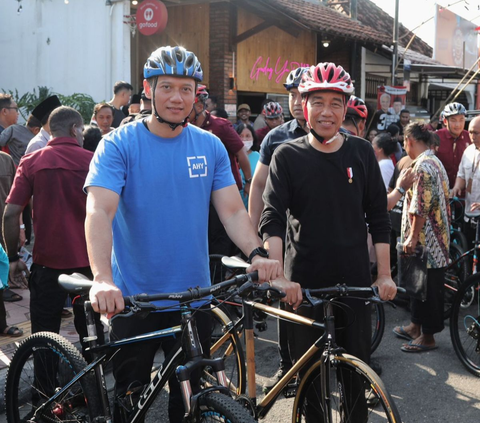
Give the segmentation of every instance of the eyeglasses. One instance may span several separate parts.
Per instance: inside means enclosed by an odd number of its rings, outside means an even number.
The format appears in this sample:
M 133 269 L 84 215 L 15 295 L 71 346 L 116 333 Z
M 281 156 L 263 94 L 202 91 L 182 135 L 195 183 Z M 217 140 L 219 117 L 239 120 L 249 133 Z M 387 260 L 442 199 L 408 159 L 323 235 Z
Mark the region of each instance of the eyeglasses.
M 469 131 L 469 134 L 475 137 L 479 135 L 480 135 L 480 132 L 473 131 Z

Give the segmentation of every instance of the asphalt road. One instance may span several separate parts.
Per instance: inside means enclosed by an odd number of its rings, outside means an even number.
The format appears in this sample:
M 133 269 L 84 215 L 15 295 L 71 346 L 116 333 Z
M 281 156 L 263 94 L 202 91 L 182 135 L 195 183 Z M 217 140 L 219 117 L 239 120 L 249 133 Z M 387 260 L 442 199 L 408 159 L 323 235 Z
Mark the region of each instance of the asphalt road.
M 393 326 L 409 324 L 409 312 L 402 308 L 393 309 L 386 307 L 387 324 L 383 339 L 374 356 L 383 369 L 381 377 L 393 397 L 404 423 L 449 423 L 453 422 L 476 423 L 480 421 L 480 379 L 470 374 L 461 364 L 457 358 L 450 341 L 448 326 L 437 337 L 438 350 L 417 354 L 405 353 L 400 350 L 403 341 L 395 337 L 392 332 Z M 259 333 L 256 342 L 257 391 L 260 395 L 264 380 L 274 374 L 277 368 L 278 362 L 276 343 L 276 323 L 274 319 L 269 318 L 267 331 Z M 263 422 L 268 423 L 287 422 L 291 421 L 291 409 L 293 400 L 281 397 Z M 167 422 L 166 399 L 168 395 L 164 392 L 159 397 L 147 417 L 147 423 Z M 0 423 L 5 422 L 5 416 L 0 414 Z

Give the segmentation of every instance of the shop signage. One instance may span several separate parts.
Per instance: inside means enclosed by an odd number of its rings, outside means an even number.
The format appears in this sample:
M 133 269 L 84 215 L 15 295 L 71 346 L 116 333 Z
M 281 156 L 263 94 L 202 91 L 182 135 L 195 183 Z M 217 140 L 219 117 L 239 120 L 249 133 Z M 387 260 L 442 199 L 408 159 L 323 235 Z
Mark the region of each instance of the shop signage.
M 286 60 L 279 56 L 275 62 L 268 56 L 265 61 L 262 56 L 259 56 L 251 69 L 250 75 L 250 79 L 257 80 L 261 77 L 265 77 L 269 80 L 275 79 L 275 83 L 283 83 L 288 73 L 293 70 L 299 67 L 309 67 L 309 64 Z
M 136 15 L 136 21 L 137 27 L 140 33 L 146 36 L 148 36 L 160 33 L 165 29 L 168 19 L 168 14 L 166 6 L 160 0 L 145 0 L 138 7 Z

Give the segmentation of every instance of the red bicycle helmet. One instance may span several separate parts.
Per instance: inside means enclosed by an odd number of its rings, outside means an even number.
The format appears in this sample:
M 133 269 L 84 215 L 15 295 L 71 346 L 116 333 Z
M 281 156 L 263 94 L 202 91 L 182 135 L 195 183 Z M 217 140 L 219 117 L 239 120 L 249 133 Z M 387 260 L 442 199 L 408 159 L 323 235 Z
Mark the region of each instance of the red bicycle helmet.
M 208 99 L 209 95 L 205 85 L 199 84 L 198 85 L 196 91 L 195 103 L 199 102 L 199 101 L 203 103 Z
M 282 115 L 283 111 L 283 109 L 281 105 L 277 102 L 270 102 L 264 105 L 264 113 L 266 118 L 276 118 Z
M 357 116 L 363 119 L 367 119 L 368 115 L 368 111 L 364 101 L 360 98 L 353 95 L 351 95 L 347 103 L 347 115 L 356 116 Z
M 327 62 L 329 63 L 320 63 L 315 66 L 311 66 L 308 71 L 303 74 L 303 79 L 298 88 L 301 94 L 307 94 L 314 91 L 323 90 L 336 91 L 344 93 L 346 95 L 350 95 L 354 92 L 354 88 L 351 79 L 350 75 L 346 72 L 342 66 L 338 66 L 333 63 Z

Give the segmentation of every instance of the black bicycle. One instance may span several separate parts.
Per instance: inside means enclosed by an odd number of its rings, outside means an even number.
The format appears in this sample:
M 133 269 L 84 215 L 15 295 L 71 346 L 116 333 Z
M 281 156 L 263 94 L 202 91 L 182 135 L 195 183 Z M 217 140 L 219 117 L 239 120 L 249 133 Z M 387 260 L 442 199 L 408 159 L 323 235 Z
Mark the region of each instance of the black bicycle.
M 479 213 L 471 214 L 465 214 L 471 217 L 476 224 L 476 229 L 475 244 L 473 248 L 462 256 L 461 260 L 467 255 L 473 255 L 473 274 L 464 281 L 461 285 L 453 298 L 451 307 L 450 326 L 450 331 L 452 343 L 455 351 L 462 364 L 473 374 L 480 378 L 480 302 L 479 298 L 480 278 L 480 274 L 477 270 L 480 254 L 480 227 L 479 223 L 480 217 Z
M 93 311 L 89 302 L 85 302 L 89 346 L 94 358 L 88 365 L 77 349 L 68 341 L 56 333 L 44 332 L 33 334 L 22 342 L 13 356 L 7 376 L 5 388 L 6 415 L 9 423 L 54 421 L 75 422 L 112 422 L 112 416 L 104 373 L 104 367 L 122 346 L 134 343 L 147 343 L 161 338 L 174 336 L 179 338 L 178 346 L 167 356 L 148 386 L 131 388 L 122 398 L 116 399 L 123 411 L 124 421 L 132 423 L 143 421 L 145 414 L 170 377 L 175 373 L 180 384 L 185 410 L 185 422 L 236 422 L 250 423 L 255 421 L 242 406 L 230 397 L 229 381 L 225 374 L 223 358 L 207 359 L 203 357 L 195 322 L 195 313 L 189 306 L 189 302 L 200 299 L 245 282 L 252 284 L 257 275 L 253 273 L 238 276 L 232 279 L 207 288 L 193 288 L 184 292 L 151 295 L 141 294 L 125 298 L 126 307 L 124 314 L 131 315 L 139 313 L 146 314 L 166 308 L 154 306 L 153 301 L 168 300 L 179 302 L 182 319 L 180 325 L 134 337 L 97 345 L 96 329 L 93 323 Z M 68 292 L 87 293 L 92 284 L 81 275 L 62 275 L 58 281 Z M 203 367 L 200 392 L 194 394 L 190 381 L 191 373 Z

